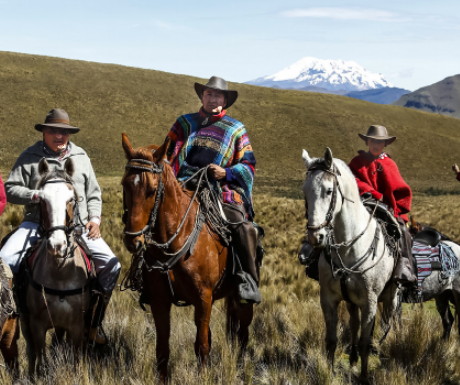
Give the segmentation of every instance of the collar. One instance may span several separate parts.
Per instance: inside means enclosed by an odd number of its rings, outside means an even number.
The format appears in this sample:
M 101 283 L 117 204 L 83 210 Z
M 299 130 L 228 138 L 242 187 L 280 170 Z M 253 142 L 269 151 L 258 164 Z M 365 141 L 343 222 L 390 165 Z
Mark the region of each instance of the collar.
M 200 125 L 203 126 L 208 126 L 220 120 L 225 116 L 227 111 L 222 109 L 221 113 L 217 114 L 211 114 L 207 113 L 202 106 L 199 111 L 200 121 L 201 121 Z
M 70 142 L 69 142 L 64 150 L 60 152 L 56 152 L 51 149 L 43 142 L 43 150 L 46 155 L 50 157 L 57 158 L 55 159 L 61 160 L 63 159 L 69 154 L 71 150 L 71 146 Z

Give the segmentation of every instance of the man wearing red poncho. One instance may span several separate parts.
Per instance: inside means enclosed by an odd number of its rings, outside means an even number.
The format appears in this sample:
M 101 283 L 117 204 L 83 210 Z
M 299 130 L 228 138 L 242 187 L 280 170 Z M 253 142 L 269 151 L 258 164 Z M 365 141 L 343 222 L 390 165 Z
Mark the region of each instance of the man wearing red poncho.
M 406 224 L 408 220 L 407 214 L 411 211 L 412 191 L 401 175 L 396 164 L 383 149 L 396 140 L 396 136 L 389 136 L 386 127 L 379 125 L 371 125 L 366 134 L 358 134 L 365 142 L 368 147 L 368 151 L 359 151 L 359 155 L 352 159 L 349 166 L 356 178 L 360 194 L 371 194 L 374 199 L 381 201 L 389 207 L 400 224 L 402 235 L 400 239 L 401 255 L 398 259 L 394 271 L 393 278 L 401 284 L 409 286 L 416 283 L 415 267 L 411 251 L 411 238 Z

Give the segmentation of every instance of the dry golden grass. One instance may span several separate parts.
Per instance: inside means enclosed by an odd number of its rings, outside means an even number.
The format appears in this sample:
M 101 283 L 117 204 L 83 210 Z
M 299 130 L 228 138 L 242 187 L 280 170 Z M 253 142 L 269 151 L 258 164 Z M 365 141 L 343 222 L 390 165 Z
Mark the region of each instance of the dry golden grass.
M 225 337 L 225 315 L 222 303 L 217 303 L 213 310 L 211 324 L 213 343 L 209 366 L 199 373 L 193 350 L 195 331 L 192 308 L 174 308 L 172 312 L 171 355 L 172 384 L 205 384 L 306 385 L 311 384 L 328 385 L 351 384 L 359 373 L 359 367 L 350 368 L 345 348 L 348 342 L 347 315 L 343 308 L 340 314 L 339 338 L 336 371 L 333 375 L 324 356 L 324 328 L 317 283 L 305 277 L 302 266 L 297 263 L 296 254 L 305 227 L 303 203 L 301 199 L 281 198 L 255 192 L 256 219 L 266 230 L 265 248 L 266 254 L 262 270 L 261 291 L 265 300 L 255 308 L 255 317 L 251 327 L 249 348 L 242 361 L 238 361 L 237 348 L 229 344 Z M 36 384 L 84 385 L 89 384 L 116 384 L 137 385 L 155 383 L 155 334 L 151 314 L 143 312 L 138 306 L 136 293 L 115 291 L 105 322 L 105 329 L 110 339 L 110 348 L 103 354 L 81 357 L 75 361 L 65 347 L 50 357 L 47 375 Z M 440 319 L 432 307 L 425 304 L 422 309 L 418 306 L 408 306 L 404 309 L 402 323 L 397 331 L 392 331 L 381 348 L 381 356 L 371 356 L 371 376 L 374 384 L 442 384 L 447 385 L 460 384 L 460 349 L 458 333 L 454 329 L 449 342 L 440 342 L 442 330 Z M 460 195 L 440 195 L 436 196 L 416 195 L 413 209 L 420 221 L 431 224 L 460 242 L 457 219 L 460 205 Z M 130 256 L 122 246 L 121 203 L 121 190 L 118 178 L 100 178 L 104 189 L 104 237 L 120 258 L 124 269 L 129 266 Z M 20 207 L 9 206 L 0 220 L 0 235 L 5 235 L 11 225 L 16 226 L 20 220 Z M 27 369 L 24 341 L 20 339 L 21 354 L 20 365 L 23 372 Z M 0 369 L 0 383 L 10 383 L 11 379 L 4 369 Z

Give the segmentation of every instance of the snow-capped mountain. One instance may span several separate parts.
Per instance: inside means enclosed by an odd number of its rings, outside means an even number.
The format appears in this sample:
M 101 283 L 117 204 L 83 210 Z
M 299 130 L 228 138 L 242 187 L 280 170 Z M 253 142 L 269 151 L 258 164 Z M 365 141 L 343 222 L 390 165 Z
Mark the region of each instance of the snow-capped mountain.
M 390 83 L 386 81 L 381 74 L 372 73 L 353 61 L 335 60 L 325 60 L 312 57 L 305 57 L 276 73 L 246 82 L 248 84 L 270 87 L 332 93 L 344 94 L 353 91 L 359 91 L 389 87 L 393 87 Z

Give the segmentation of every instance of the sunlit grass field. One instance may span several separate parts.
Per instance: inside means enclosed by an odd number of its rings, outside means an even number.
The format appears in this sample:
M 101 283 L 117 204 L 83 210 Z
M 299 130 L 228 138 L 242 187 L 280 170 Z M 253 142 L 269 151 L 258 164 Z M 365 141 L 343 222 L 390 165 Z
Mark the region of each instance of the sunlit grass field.
M 225 337 L 225 314 L 222 303 L 215 303 L 211 323 L 213 342 L 209 366 L 199 373 L 193 347 L 195 332 L 192 308 L 172 308 L 171 354 L 172 384 L 270 384 L 349 384 L 354 382 L 360 367 L 350 368 L 346 351 L 348 340 L 347 316 L 344 306 L 341 312 L 339 330 L 340 340 L 335 374 L 331 371 L 324 354 L 324 326 L 319 301 L 318 284 L 305 276 L 302 266 L 298 264 L 296 254 L 305 226 L 303 201 L 299 198 L 278 197 L 256 189 L 255 197 L 256 219 L 266 230 L 265 246 L 266 254 L 262 269 L 261 286 L 263 302 L 255 307 L 255 317 L 251 327 L 249 348 L 242 360 L 238 360 L 237 347 L 230 345 Z M 93 353 L 75 360 L 67 349 L 63 348 L 49 354 L 48 374 L 36 384 L 123 384 L 136 385 L 155 383 L 155 334 L 151 314 L 142 310 L 137 303 L 137 293 L 115 290 L 105 322 L 105 330 L 110 340 L 110 346 L 105 352 Z M 441 342 L 442 329 L 441 322 L 431 303 L 422 305 L 408 305 L 403 310 L 401 327 L 393 331 L 379 348 L 380 355 L 371 356 L 371 376 L 374 384 L 460 384 L 460 348 L 458 332 L 454 326 L 450 341 Z M 457 218 L 460 213 L 460 195 L 453 194 L 432 196 L 416 194 L 413 212 L 421 222 L 430 224 L 460 242 L 460 232 Z M 129 266 L 130 256 L 122 244 L 121 203 L 120 177 L 106 177 L 100 179 L 103 189 L 104 210 L 102 231 L 105 239 L 122 261 L 123 273 Z M 0 232 L 2 236 L 20 221 L 21 208 L 9 205 L 0 219 Z M 24 339 L 20 338 L 20 364 L 23 374 L 27 368 Z M 9 383 L 11 379 L 4 369 L 0 369 L 0 384 Z M 297 195 L 293 189 L 290 195 Z

